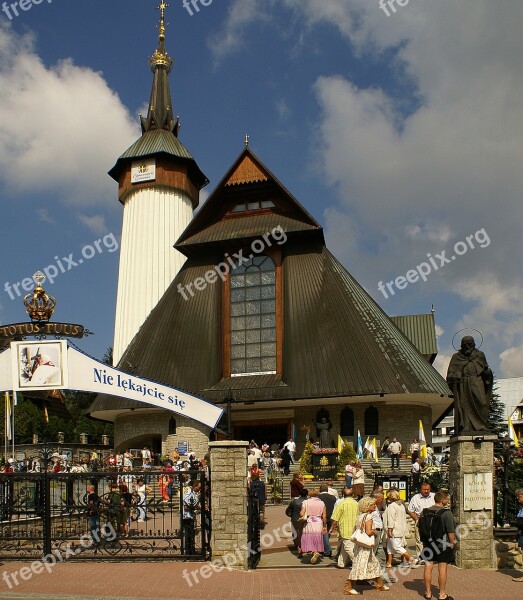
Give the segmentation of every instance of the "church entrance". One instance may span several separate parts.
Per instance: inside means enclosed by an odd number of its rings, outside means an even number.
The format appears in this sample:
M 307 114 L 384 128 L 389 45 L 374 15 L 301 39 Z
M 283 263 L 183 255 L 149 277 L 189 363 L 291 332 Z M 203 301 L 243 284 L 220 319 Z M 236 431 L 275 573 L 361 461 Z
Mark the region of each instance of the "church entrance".
M 257 423 L 245 422 L 233 423 L 233 439 L 249 441 L 254 440 L 260 446 L 265 443 L 271 446 L 276 443 L 281 448 L 285 442 L 289 440 L 291 433 L 291 421 L 266 421 Z

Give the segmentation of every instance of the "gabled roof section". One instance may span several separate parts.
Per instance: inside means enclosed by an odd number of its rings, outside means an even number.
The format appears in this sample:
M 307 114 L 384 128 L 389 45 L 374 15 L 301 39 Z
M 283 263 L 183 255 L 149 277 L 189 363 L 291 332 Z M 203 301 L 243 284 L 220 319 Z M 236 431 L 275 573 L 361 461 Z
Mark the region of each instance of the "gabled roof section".
M 394 316 L 390 318 L 395 324 L 416 347 L 425 358 L 432 364 L 437 356 L 437 341 L 435 328 L 434 313 L 429 314 L 398 316 Z
M 324 241 L 322 227 L 249 148 L 245 147 L 204 205 L 175 244 L 176 248 L 187 255 L 197 246 L 233 240 L 244 240 L 261 236 L 268 231 L 268 227 L 281 226 L 284 231 L 291 234 L 303 232 L 317 240 Z M 235 214 L 232 209 L 236 204 L 254 202 L 270 199 L 274 207 Z
M 245 154 L 243 158 L 236 168 L 225 182 L 226 186 L 246 184 L 261 181 L 268 181 L 268 175 L 260 168 L 253 159 L 252 154 Z

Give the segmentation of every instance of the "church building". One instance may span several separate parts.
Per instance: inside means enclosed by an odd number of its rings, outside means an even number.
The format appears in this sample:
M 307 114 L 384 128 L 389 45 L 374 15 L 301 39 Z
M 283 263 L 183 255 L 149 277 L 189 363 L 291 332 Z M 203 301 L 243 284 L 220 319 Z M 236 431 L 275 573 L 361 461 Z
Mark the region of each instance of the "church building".
M 317 438 L 316 423 L 326 418 L 333 446 L 339 435 L 354 444 L 358 431 L 379 441 L 396 435 L 406 448 L 417 434 L 420 418 L 427 434 L 452 402 L 446 382 L 432 366 L 437 352 L 433 313 L 390 319 L 326 247 L 323 228 L 251 149 L 248 141 L 198 213 L 199 190 L 209 182 L 179 138 L 179 122 L 174 118 L 168 77 L 173 62 L 166 52 L 164 15 L 161 9 L 159 46 L 149 61 L 154 74 L 152 92 L 147 116 L 142 118 L 142 135 L 117 161 L 109 174 L 118 182 L 123 221 L 114 346 L 115 365 L 120 369 L 186 391 L 229 409 L 233 439 L 282 444 L 293 436 L 300 452 L 307 436 Z M 114 422 L 116 450 L 148 446 L 165 455 L 185 441 L 198 455 L 205 453 L 208 441 L 221 434 L 182 416 L 117 397 L 99 395 L 90 407 L 91 417 Z M 227 417 L 219 426 L 227 430 Z

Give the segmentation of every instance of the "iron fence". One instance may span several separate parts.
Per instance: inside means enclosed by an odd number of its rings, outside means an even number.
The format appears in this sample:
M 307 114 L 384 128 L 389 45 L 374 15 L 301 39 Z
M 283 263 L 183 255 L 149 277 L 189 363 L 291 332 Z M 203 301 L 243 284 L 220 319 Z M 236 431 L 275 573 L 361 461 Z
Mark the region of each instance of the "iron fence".
M 202 471 L 172 472 L 139 472 L 122 473 L 110 472 L 68 473 L 0 473 L 0 560 L 38 559 L 53 554 L 58 558 L 74 559 L 133 560 L 145 558 L 207 560 L 210 556 L 210 482 Z M 184 504 L 183 497 L 194 479 L 200 482 L 200 503 L 183 514 Z M 89 503 L 89 492 L 94 493 L 98 501 Z
M 257 493 L 249 491 L 248 496 L 248 569 L 256 569 L 261 557 L 260 523 L 260 510 L 259 497 Z

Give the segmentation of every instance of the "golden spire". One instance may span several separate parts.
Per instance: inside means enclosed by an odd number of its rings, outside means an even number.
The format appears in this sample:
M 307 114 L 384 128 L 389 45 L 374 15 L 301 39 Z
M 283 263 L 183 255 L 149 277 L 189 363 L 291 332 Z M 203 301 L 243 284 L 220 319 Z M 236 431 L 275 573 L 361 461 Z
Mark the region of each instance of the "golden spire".
M 160 41 L 165 40 L 165 10 L 171 6 L 162 0 L 161 4 L 156 9 L 160 11 L 159 38 Z
M 163 67 L 169 73 L 172 68 L 174 61 L 171 57 L 169 57 L 165 48 L 165 33 L 166 29 L 165 18 L 165 10 L 171 6 L 163 0 L 162 0 L 160 4 L 156 9 L 160 11 L 160 20 L 158 28 L 159 30 L 159 42 L 157 50 L 149 60 L 149 64 L 153 72 L 159 67 Z

